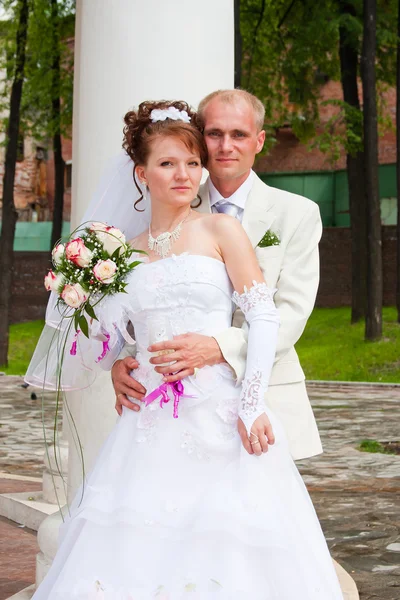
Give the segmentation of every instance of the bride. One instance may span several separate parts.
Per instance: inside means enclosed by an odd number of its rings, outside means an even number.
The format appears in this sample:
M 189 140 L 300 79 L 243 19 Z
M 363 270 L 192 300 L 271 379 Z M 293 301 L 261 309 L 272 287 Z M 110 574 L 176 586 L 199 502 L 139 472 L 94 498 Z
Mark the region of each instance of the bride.
M 134 248 L 148 253 L 128 279 L 127 293 L 106 298 L 96 311 L 100 324 L 111 318 L 121 336 L 133 325 L 139 366 L 134 375 L 147 390 L 148 399 L 137 413 L 124 407 L 120 419 L 106 441 L 85 486 L 83 500 L 80 491 L 72 505 L 70 517 L 62 527 L 59 549 L 48 575 L 33 596 L 34 600 L 239 600 L 342 600 L 342 594 L 319 522 L 303 482 L 291 458 L 282 426 L 263 401 L 274 358 L 279 322 L 271 291 L 264 281 L 249 239 L 237 220 L 225 214 L 200 214 L 193 209 L 208 152 L 194 112 L 183 102 L 143 102 L 137 111 L 126 114 L 124 148 L 135 163 L 134 178 L 151 192 L 151 225 L 131 242 Z M 148 348 L 155 340 L 193 331 L 212 336 L 230 326 L 234 304 L 241 308 L 249 325 L 249 335 L 246 374 L 242 388 L 237 388 L 231 368 L 225 363 L 205 367 L 183 381 L 178 405 L 172 385 L 164 384 L 168 394 L 166 403 L 150 393 L 163 385 L 163 377 L 154 370 Z M 243 421 L 248 435 L 247 452 L 237 431 L 238 418 Z M 110 350 L 110 357 L 118 356 L 118 344 Z M 134 206 L 141 211 L 140 200 Z

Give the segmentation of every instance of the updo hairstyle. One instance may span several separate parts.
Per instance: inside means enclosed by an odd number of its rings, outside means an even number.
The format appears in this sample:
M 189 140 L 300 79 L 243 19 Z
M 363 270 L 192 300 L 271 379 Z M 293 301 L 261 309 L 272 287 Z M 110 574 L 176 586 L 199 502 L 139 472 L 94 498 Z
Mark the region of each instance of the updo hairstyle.
M 134 206 L 137 211 L 136 205 L 143 199 L 143 195 L 136 179 L 136 165 L 146 165 L 151 151 L 151 144 L 157 136 L 178 138 L 191 152 L 199 154 L 202 166 L 206 166 L 208 157 L 206 144 L 203 135 L 203 129 L 199 118 L 185 101 L 162 101 L 145 101 L 140 104 L 137 111 L 129 111 L 124 118 L 125 126 L 123 132 L 124 136 L 123 147 L 134 163 L 135 167 L 133 173 L 134 182 L 140 194 L 140 198 L 136 201 Z M 150 116 L 153 110 L 161 110 L 173 107 L 181 111 L 186 111 L 191 119 L 190 123 L 180 120 L 167 119 L 153 123 Z

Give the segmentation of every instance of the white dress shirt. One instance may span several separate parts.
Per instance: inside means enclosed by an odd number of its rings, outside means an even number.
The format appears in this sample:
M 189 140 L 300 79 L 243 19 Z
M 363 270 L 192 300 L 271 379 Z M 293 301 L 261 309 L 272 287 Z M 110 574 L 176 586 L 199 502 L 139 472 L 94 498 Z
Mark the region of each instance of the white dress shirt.
M 215 206 L 217 202 L 233 204 L 238 207 L 238 211 L 236 217 L 241 223 L 242 221 L 246 201 L 252 187 L 255 174 L 253 170 L 251 170 L 248 177 L 236 191 L 228 198 L 224 198 L 216 188 L 209 177 L 208 182 L 211 211 L 216 214 L 218 211 Z

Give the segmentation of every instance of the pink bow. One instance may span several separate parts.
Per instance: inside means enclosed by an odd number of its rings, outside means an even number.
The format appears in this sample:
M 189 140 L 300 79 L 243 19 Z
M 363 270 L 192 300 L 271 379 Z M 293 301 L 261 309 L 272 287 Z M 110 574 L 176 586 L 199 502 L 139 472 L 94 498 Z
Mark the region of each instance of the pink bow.
M 77 352 L 77 339 L 80 332 L 80 331 L 78 328 L 74 336 L 74 340 L 71 346 L 70 351 L 70 355 L 75 356 L 76 356 Z
M 174 382 L 166 382 L 161 385 L 143 399 L 146 407 L 161 396 L 160 401 L 160 407 L 163 408 L 163 405 L 169 402 L 170 398 L 168 394 L 168 389 L 170 388 L 174 396 L 174 404 L 173 417 L 178 419 L 178 409 L 179 403 L 181 398 L 195 398 L 195 396 L 189 395 L 184 394 L 184 387 L 181 381 Z
M 103 346 L 103 349 L 101 355 L 97 358 L 95 362 L 97 363 L 104 359 L 106 355 L 110 350 L 109 344 L 110 336 L 108 333 L 105 333 L 106 340 L 102 342 Z

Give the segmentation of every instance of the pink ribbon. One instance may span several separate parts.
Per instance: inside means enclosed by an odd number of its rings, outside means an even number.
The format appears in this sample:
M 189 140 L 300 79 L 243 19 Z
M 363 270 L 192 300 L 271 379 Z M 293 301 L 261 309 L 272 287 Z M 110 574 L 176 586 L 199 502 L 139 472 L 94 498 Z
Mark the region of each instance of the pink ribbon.
M 70 355 L 75 356 L 77 352 L 77 338 L 80 332 L 80 330 L 78 329 L 75 334 L 73 343 L 72 343 L 70 351 Z
M 106 355 L 110 350 L 109 343 L 110 338 L 110 334 L 106 333 L 104 333 L 104 334 L 107 340 L 103 341 L 103 349 L 101 355 L 96 359 L 96 363 L 97 363 L 104 359 Z
M 179 403 L 181 398 L 195 398 L 196 396 L 184 394 L 184 387 L 181 381 L 177 381 L 175 382 L 166 382 L 161 385 L 143 399 L 146 407 L 150 404 L 156 400 L 161 396 L 160 401 L 160 407 L 163 408 L 164 404 L 167 404 L 170 400 L 168 393 L 168 389 L 171 388 L 174 398 L 174 402 L 173 417 L 178 419 L 178 409 Z

